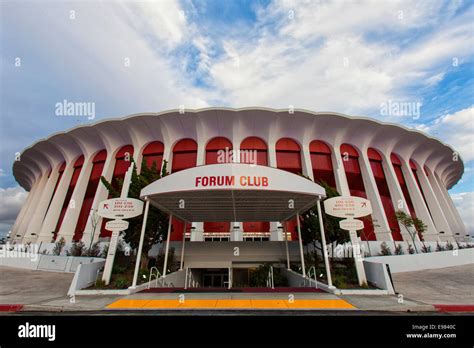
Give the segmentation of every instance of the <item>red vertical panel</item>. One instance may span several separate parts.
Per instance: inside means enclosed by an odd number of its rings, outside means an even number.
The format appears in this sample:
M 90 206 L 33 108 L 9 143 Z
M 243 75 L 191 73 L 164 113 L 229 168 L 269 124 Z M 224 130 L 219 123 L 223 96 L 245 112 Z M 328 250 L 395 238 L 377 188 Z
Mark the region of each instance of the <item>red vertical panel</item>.
M 269 232 L 270 228 L 270 223 L 268 222 L 243 222 L 243 228 L 244 232 Z
M 156 168 L 159 173 L 160 173 L 163 160 L 163 154 L 159 154 L 155 155 L 145 155 L 143 156 L 143 160 L 148 168 L 152 168 L 154 162 L 155 164 L 156 162 Z
M 93 202 L 97 188 L 99 184 L 106 158 L 107 151 L 103 150 L 96 155 L 93 160 L 93 165 L 89 179 L 81 209 L 75 231 L 74 235 L 73 240 L 77 241 L 81 239 L 89 218 Z
M 172 172 L 173 173 L 190 168 L 195 167 L 197 163 L 197 144 L 194 140 L 190 139 L 182 139 L 176 143 L 173 149 L 173 156 L 171 168 Z M 183 223 L 180 219 L 172 218 L 172 233 L 169 239 L 175 241 L 182 240 Z M 189 223 L 187 227 L 186 226 L 187 231 L 191 231 L 191 226 Z
M 59 175 L 54 187 L 53 192 L 51 196 L 50 200 L 48 204 L 48 207 L 46 211 L 48 211 L 55 194 L 58 186 L 62 178 L 65 168 L 65 162 L 63 162 L 58 171 L 59 173 Z M 45 214 L 44 218 L 43 216 L 43 222 L 46 215 L 48 214 Z
M 257 162 L 253 164 L 268 166 L 268 157 L 267 146 L 265 142 L 261 139 L 257 137 L 248 137 L 241 142 L 240 147 L 240 151 L 251 151 L 251 153 L 241 153 L 241 163 L 251 163 L 250 158 Z M 243 232 L 270 232 L 270 222 L 243 222 Z
M 150 168 L 152 167 L 154 162 L 156 163 L 156 167 L 158 172 L 160 173 L 163 160 L 164 147 L 163 143 L 159 142 L 158 140 L 147 145 L 144 149 L 142 153 L 143 158 L 142 159 L 142 160 L 146 165 L 149 169 Z
M 427 202 L 426 198 L 419 180 L 417 169 L 412 167 L 412 171 L 416 182 L 423 199 L 424 202 L 431 217 L 432 217 L 432 215 Z
M 291 240 L 294 241 L 298 240 L 297 225 L 297 221 L 295 217 L 294 219 L 287 221 L 284 223 L 285 225 L 284 227 L 286 232 L 290 232 L 291 234 Z
M 268 165 L 268 152 L 266 143 L 261 139 L 257 137 L 248 137 L 242 141 L 240 146 L 240 150 L 250 151 L 253 160 L 256 153 L 256 164 L 266 166 Z M 241 157 L 240 162 L 243 163 L 250 163 L 250 159 L 248 154 L 241 153 Z
M 299 146 L 294 140 L 287 138 L 283 138 L 278 141 L 276 145 L 276 150 L 277 168 L 290 172 L 297 174 L 302 174 L 301 151 Z
M 184 226 L 184 222 L 178 219 L 173 217 L 172 220 L 172 232 L 170 237 L 170 241 L 182 241 L 182 237 Z M 186 231 L 187 233 L 191 231 L 191 224 L 187 222 L 186 227 Z
M 84 157 L 85 156 L 81 156 L 74 164 L 74 170 L 71 179 L 61 210 L 57 223 L 55 230 L 56 233 L 54 235 L 56 240 L 57 233 L 58 233 L 60 229 L 65 215 L 69 206 L 72 195 L 83 165 Z
M 297 174 L 302 172 L 301 157 L 301 153 L 300 146 L 293 140 L 288 138 L 284 138 L 279 140 L 276 144 L 277 168 L 290 172 Z M 292 240 L 297 240 L 296 223 L 296 217 L 295 219 L 285 222 L 286 227 L 286 231 L 291 232 Z
M 393 239 L 396 241 L 402 241 L 403 239 L 400 232 L 400 228 L 397 220 L 395 215 L 395 211 L 390 194 L 385 175 L 383 169 L 382 162 L 377 160 L 370 160 L 370 164 L 372 169 L 380 197 L 389 226 L 392 232 Z
M 393 153 L 391 155 L 391 161 L 401 189 L 406 202 L 408 207 L 408 209 L 412 218 L 416 218 L 416 215 L 412 201 L 404 178 L 401 161 L 399 160 L 398 156 Z
M 332 164 L 331 151 L 328 145 L 320 141 L 314 141 L 310 143 L 310 154 L 311 160 L 314 179 L 315 182 L 322 181 L 326 182 L 330 187 L 336 188 L 335 178 Z
M 174 173 L 186 169 L 191 168 L 196 166 L 197 160 L 197 145 L 195 141 L 191 139 L 183 139 L 177 143 L 174 147 L 173 151 L 172 172 Z
M 367 199 L 367 197 L 365 189 L 358 159 L 359 156 L 356 150 L 351 146 L 347 144 L 343 144 L 341 147 L 341 154 L 351 196 L 355 196 Z M 376 240 L 373 224 L 371 216 L 368 216 L 360 218 L 364 223 L 364 229 L 360 236 L 362 240 Z

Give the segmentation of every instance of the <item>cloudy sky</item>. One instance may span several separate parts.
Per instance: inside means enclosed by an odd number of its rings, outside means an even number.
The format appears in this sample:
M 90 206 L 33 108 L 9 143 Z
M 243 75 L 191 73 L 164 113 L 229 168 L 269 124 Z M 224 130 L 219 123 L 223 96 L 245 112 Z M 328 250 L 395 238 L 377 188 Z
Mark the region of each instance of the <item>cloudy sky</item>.
M 474 234 L 474 183 L 473 178 L 474 148 L 474 78 L 474 6 L 472 1 L 301 1 L 271 0 L 239 1 L 234 0 L 190 1 L 97 2 L 93 1 L 7 1 L 1 1 L 0 23 L 1 61 L 0 113 L 0 234 L 7 232 L 27 194 L 16 184 L 11 171 L 14 154 L 41 138 L 77 125 L 92 122 L 85 117 L 59 117 L 55 115 L 55 104 L 64 100 L 96 103 L 96 120 L 142 112 L 155 112 L 179 107 L 194 108 L 209 106 L 245 107 L 254 105 L 286 109 L 289 105 L 318 111 L 331 111 L 367 116 L 420 129 L 452 145 L 461 153 L 466 169 L 464 177 L 450 192 L 470 229 Z M 390 100 L 422 104 L 420 116 L 382 116 L 380 106 Z

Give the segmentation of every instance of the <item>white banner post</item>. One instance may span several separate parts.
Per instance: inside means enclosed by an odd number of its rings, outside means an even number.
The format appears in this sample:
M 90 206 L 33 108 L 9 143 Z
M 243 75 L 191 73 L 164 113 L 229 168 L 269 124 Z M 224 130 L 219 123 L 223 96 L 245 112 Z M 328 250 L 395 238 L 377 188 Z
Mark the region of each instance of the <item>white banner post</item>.
M 355 264 L 359 285 L 367 284 L 367 280 L 363 263 L 363 257 L 356 231 L 364 228 L 363 221 L 354 219 L 355 218 L 370 215 L 372 212 L 371 204 L 369 200 L 360 197 L 350 196 L 339 196 L 328 199 L 324 201 L 325 210 L 326 214 L 347 219 L 340 221 L 340 228 L 349 231 L 349 235 L 352 246 Z
M 333 288 L 332 279 L 329 262 L 325 234 L 324 226 L 321 208 L 321 200 L 320 198 L 317 202 L 318 217 L 319 221 L 321 236 L 322 246 L 322 250 L 325 263 L 327 280 L 329 288 Z
M 302 267 L 302 271 L 303 277 L 304 279 L 306 276 L 306 271 L 304 258 L 303 245 L 301 233 L 300 221 L 300 217 L 299 213 L 296 214 L 297 224 L 297 228 L 299 243 L 300 255 Z
M 138 250 L 137 252 L 137 256 L 134 273 L 133 282 L 131 288 L 136 288 L 138 278 L 139 268 L 140 266 L 142 249 L 143 249 L 144 238 L 147 222 L 149 207 L 150 202 L 148 198 L 145 198 L 146 201 L 145 206 L 144 216 L 143 219 L 141 232 Z
M 185 243 L 186 226 L 186 222 L 184 222 L 183 234 L 182 241 L 181 257 L 180 264 L 180 270 L 183 270 L 184 263 L 184 259 Z
M 99 205 L 98 215 L 104 218 L 116 219 L 108 222 L 105 227 L 108 230 L 112 231 L 110 242 L 102 279 L 107 286 L 110 282 L 114 260 L 120 234 L 120 232 L 128 228 L 128 222 L 121 219 L 134 217 L 140 215 L 143 210 L 143 202 L 139 200 L 127 198 L 134 167 L 134 163 L 132 162 L 125 175 L 120 198 L 102 201 Z
M 359 284 L 360 286 L 367 282 L 365 271 L 363 264 L 363 256 L 361 253 L 361 249 L 357 235 L 357 230 L 360 230 L 364 228 L 364 223 L 360 220 L 350 218 L 340 221 L 340 228 L 349 231 L 350 240 L 352 245 L 353 253 Z
M 172 220 L 173 216 L 171 213 L 169 216 L 169 222 L 167 238 L 166 242 L 164 259 L 163 272 L 163 278 L 165 278 L 166 277 L 167 269 L 168 258 L 169 246 L 171 232 L 172 224 Z

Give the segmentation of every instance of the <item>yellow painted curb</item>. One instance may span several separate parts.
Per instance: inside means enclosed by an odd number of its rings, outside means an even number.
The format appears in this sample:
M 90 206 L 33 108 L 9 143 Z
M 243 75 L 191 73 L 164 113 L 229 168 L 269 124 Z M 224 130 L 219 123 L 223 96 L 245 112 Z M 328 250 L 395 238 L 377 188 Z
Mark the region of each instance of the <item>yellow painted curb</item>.
M 346 301 L 341 299 L 317 300 L 297 300 L 291 301 L 283 300 L 263 299 L 259 300 L 255 299 L 194 299 L 181 301 L 177 299 L 164 299 L 160 300 L 146 299 L 121 299 L 107 306 L 108 309 L 357 309 Z

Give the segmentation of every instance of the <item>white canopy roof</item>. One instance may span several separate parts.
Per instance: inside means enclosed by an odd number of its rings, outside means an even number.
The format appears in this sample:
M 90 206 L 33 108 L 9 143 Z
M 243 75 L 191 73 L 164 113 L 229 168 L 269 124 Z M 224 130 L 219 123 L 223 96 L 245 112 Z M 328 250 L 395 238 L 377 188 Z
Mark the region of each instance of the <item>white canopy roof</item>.
M 315 205 L 318 199 L 326 197 L 324 188 L 301 176 L 271 167 L 237 163 L 207 165 L 195 167 L 172 174 L 154 182 L 142 189 L 141 198 L 148 198 L 152 205 L 185 221 L 191 222 L 210 221 L 285 221 Z

